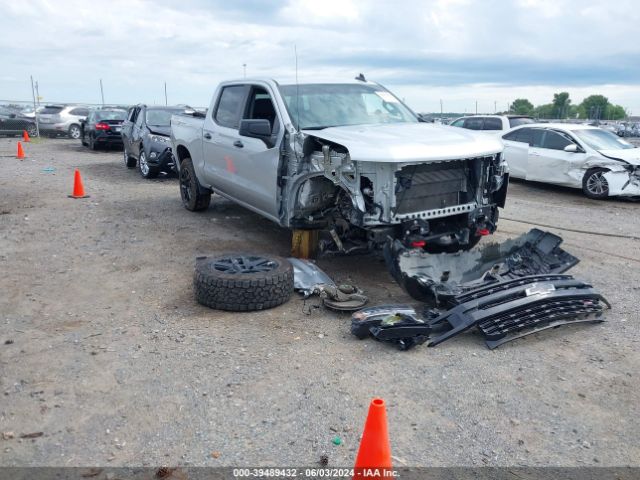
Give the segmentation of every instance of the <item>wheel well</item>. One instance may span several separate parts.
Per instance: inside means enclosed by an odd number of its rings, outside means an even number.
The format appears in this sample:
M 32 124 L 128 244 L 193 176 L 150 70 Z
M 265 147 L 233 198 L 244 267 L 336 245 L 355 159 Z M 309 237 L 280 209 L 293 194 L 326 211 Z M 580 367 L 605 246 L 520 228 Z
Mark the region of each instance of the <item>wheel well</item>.
M 605 167 L 600 167 L 594 166 L 586 169 L 583 179 L 585 179 L 592 173 L 597 170 L 598 171 L 608 172 L 612 171 L 610 169 Z
M 177 148 L 176 153 L 176 161 L 180 163 L 183 159 L 191 157 L 190 156 L 190 154 L 188 150 L 185 146 L 181 145 L 180 144 Z

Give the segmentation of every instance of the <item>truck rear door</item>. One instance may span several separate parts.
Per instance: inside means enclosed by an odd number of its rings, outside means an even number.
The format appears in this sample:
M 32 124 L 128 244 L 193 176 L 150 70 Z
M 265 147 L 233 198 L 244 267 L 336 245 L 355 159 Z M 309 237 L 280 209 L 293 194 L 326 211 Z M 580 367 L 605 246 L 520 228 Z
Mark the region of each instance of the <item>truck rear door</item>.
M 268 147 L 263 140 L 239 136 L 240 119 L 266 119 L 270 121 L 275 139 L 283 130 L 272 97 L 266 85 L 230 85 L 222 87 L 214 109 L 207 117 L 203 130 L 203 144 L 206 176 L 215 190 L 275 220 L 278 218 L 277 186 L 279 155 L 278 146 Z

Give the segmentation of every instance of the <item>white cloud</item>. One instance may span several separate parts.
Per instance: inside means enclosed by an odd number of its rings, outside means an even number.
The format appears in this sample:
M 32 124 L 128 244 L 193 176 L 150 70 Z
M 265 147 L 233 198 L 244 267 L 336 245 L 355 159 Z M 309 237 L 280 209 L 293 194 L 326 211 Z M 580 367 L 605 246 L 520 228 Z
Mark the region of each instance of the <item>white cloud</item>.
M 262 0 L 227 2 L 220 0 L 184 0 L 179 4 L 164 0 L 113 0 L 106 4 L 73 0 L 16 2 L 12 0 L 0 0 L 0 49 L 3 53 L 0 81 L 0 99 L 30 99 L 29 74 L 39 81 L 41 94 L 49 101 L 99 101 L 98 79 L 103 78 L 107 102 L 162 102 L 164 81 L 168 81 L 169 101 L 204 105 L 218 81 L 242 76 L 244 62 L 249 76 L 269 76 L 281 80 L 294 79 L 294 44 L 298 48 L 300 79 L 351 78 L 362 70 L 367 76 L 390 84 L 418 110 L 438 110 L 440 97 L 453 109 L 475 109 L 475 98 L 486 111 L 496 101 L 504 103 L 517 97 L 528 97 L 535 103 L 548 102 L 555 91 L 568 90 L 576 103 L 583 94 L 602 93 L 640 113 L 640 89 L 634 75 L 640 76 L 640 49 L 634 39 L 640 20 L 640 10 L 634 0 L 617 0 L 614 8 L 604 0 L 413 0 L 393 3 L 385 0 L 292 0 L 279 4 Z

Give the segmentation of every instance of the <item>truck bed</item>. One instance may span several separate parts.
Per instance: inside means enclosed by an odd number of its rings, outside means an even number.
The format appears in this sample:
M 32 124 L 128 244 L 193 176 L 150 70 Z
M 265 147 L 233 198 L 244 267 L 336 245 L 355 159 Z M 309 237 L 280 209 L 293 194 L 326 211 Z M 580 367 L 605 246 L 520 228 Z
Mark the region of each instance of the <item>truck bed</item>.
M 184 145 L 190 153 L 194 165 L 198 162 L 203 162 L 202 147 L 202 138 L 205 114 L 198 112 L 191 114 L 182 113 L 173 115 L 171 119 L 171 136 L 173 151 L 177 153 L 178 145 Z

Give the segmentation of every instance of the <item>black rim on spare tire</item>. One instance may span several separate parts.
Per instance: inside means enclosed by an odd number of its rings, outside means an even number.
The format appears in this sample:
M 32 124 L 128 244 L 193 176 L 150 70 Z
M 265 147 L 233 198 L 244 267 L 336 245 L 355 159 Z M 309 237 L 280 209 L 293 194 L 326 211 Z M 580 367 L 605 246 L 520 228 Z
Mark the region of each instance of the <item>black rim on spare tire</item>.
M 272 260 L 258 256 L 232 256 L 226 257 L 218 258 L 214 264 L 212 265 L 214 269 L 227 274 L 243 274 L 263 272 L 268 272 L 277 268 L 278 264 Z

